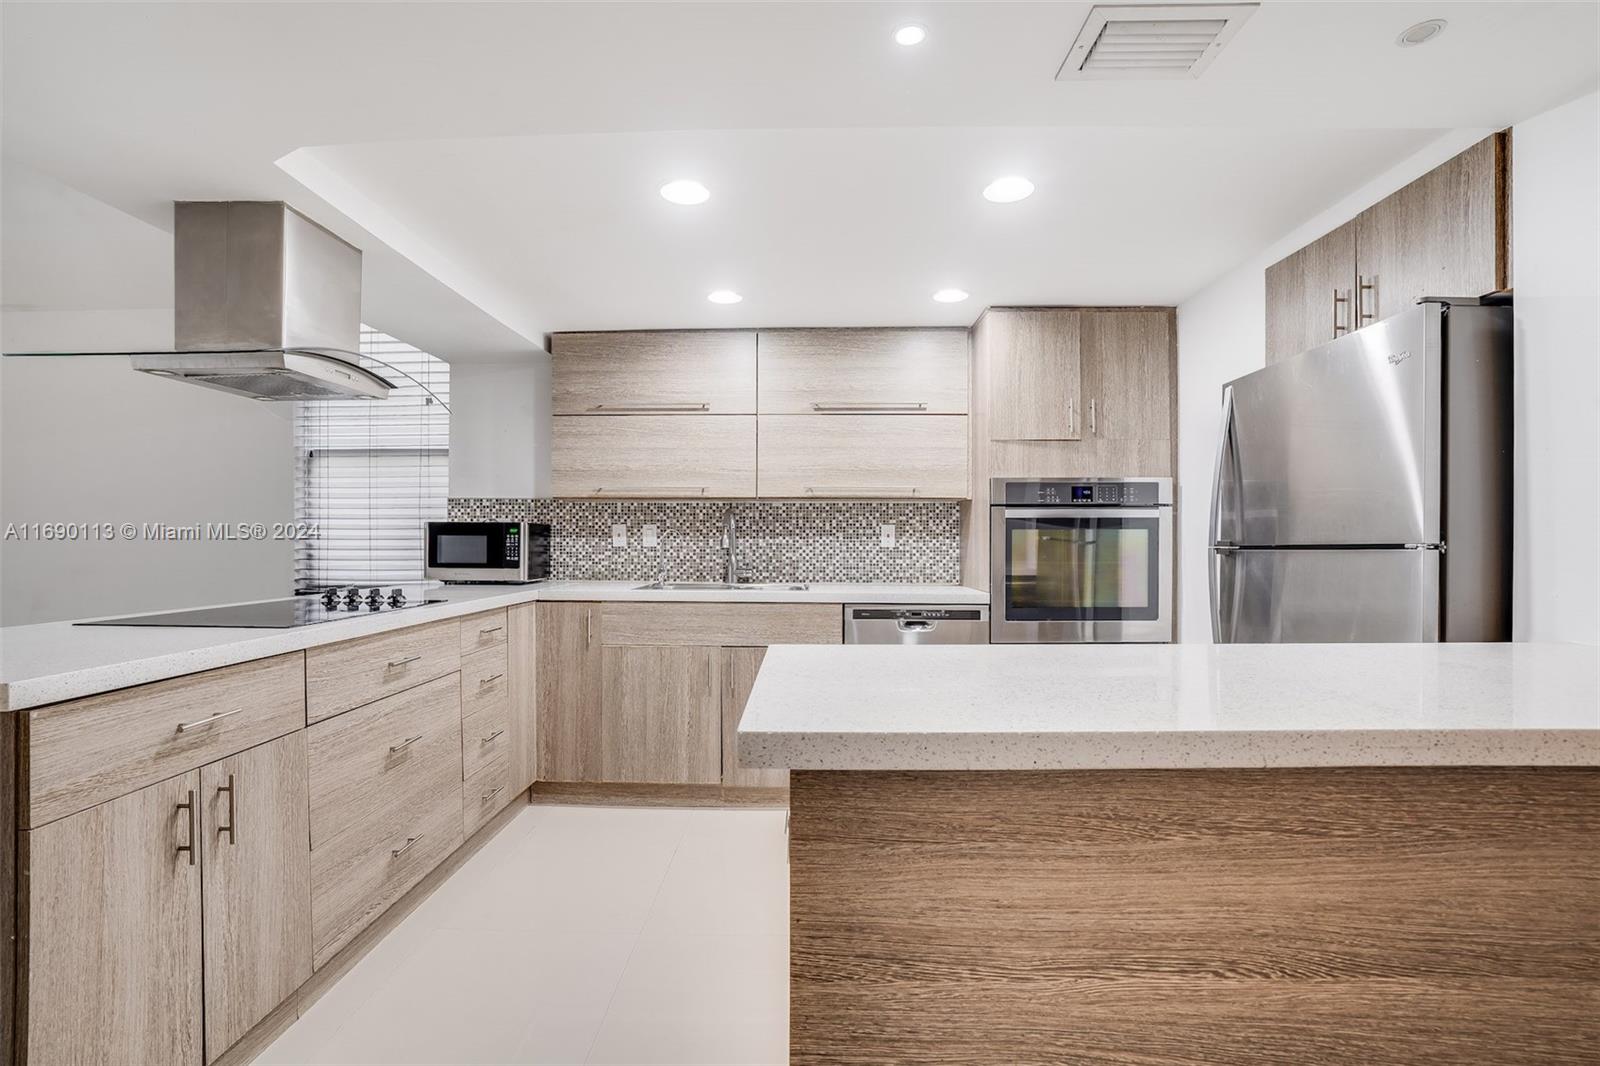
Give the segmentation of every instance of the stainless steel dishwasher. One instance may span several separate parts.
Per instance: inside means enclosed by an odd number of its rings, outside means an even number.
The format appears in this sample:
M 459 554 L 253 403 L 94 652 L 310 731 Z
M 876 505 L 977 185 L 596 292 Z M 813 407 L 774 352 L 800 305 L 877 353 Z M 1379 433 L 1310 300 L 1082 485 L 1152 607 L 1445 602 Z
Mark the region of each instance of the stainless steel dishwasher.
M 989 642 L 988 606 L 984 605 L 910 605 L 850 604 L 845 607 L 844 644 L 985 644 Z

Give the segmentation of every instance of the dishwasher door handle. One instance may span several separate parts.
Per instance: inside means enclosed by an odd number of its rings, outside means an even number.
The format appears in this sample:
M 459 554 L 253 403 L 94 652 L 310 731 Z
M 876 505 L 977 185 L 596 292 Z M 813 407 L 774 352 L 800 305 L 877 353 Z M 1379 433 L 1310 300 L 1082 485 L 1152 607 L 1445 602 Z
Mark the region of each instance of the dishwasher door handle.
M 898 619 L 897 628 L 903 632 L 924 632 L 934 630 L 936 623 L 928 620 L 914 619 Z

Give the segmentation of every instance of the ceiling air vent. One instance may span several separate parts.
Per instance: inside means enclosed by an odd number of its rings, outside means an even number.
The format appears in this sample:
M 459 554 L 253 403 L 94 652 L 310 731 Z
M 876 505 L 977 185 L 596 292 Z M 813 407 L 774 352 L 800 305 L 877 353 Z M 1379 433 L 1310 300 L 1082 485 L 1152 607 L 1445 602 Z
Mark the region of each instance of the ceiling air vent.
M 1252 3 L 1209 5 L 1106 5 L 1092 8 L 1055 79 L 1107 78 L 1142 79 L 1197 77 L 1259 5 Z

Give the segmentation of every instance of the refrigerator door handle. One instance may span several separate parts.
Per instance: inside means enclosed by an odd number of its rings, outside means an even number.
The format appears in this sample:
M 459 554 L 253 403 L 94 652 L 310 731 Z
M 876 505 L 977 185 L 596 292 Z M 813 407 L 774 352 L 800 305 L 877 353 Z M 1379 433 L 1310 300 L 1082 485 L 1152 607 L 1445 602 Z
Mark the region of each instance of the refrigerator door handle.
M 1209 524 L 1209 538 L 1212 544 L 1222 543 L 1221 528 L 1221 500 L 1223 465 L 1226 460 L 1233 430 L 1234 409 L 1232 385 L 1224 386 L 1222 415 L 1214 467 Z
M 1208 568 L 1208 575 L 1210 590 L 1212 630 L 1213 644 L 1233 643 L 1237 627 L 1239 604 L 1237 573 L 1237 548 L 1233 546 L 1214 546 Z M 1224 567 L 1232 567 L 1232 581 L 1225 580 Z M 1228 585 L 1226 607 L 1222 599 L 1224 585 Z

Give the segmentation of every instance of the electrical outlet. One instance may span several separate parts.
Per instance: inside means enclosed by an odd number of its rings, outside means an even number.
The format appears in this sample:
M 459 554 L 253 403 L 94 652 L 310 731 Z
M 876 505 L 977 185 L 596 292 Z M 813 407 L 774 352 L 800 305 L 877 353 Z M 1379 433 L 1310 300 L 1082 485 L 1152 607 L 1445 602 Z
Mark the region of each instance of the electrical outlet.
M 887 548 L 892 548 L 896 546 L 896 527 L 894 523 L 882 523 L 880 526 L 880 547 Z
M 613 548 L 626 548 L 628 544 L 628 532 L 626 524 L 619 523 L 612 526 L 612 536 L 611 540 Z
M 641 531 L 642 546 L 646 548 L 653 548 L 659 546 L 659 527 L 655 524 L 644 524 Z

